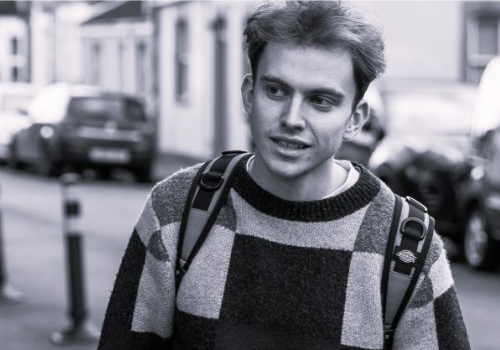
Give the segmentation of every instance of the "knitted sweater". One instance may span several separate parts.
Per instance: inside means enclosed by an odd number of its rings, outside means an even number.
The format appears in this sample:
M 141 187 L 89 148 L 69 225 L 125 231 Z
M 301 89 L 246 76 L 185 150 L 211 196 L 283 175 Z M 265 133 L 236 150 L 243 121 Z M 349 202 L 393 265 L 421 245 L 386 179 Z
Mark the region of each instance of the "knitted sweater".
M 383 326 L 381 296 L 381 279 L 384 256 L 395 202 L 394 194 L 382 182 L 361 166 L 359 181 L 346 191 L 336 196 L 316 201 L 294 202 L 281 199 L 264 190 L 248 175 L 243 164 L 239 164 L 227 203 L 219 215 L 207 239 L 193 261 L 180 286 L 176 298 L 174 276 L 179 226 L 188 191 L 198 166 L 177 173 L 155 186 L 135 227 L 123 259 L 108 306 L 98 350 L 215 349 L 222 350 L 383 349 Z M 439 236 L 434 235 L 428 257 L 413 296 L 395 332 L 394 349 L 449 349 L 458 350 L 470 348 L 446 254 Z

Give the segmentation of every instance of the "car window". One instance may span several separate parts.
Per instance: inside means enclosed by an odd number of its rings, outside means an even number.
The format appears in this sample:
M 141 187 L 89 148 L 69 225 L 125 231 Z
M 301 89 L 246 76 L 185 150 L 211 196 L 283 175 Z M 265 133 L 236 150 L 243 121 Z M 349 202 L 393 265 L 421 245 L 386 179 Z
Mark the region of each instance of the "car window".
M 491 155 L 491 163 L 494 163 L 495 168 L 500 169 L 500 132 L 498 129 L 494 134 Z
M 473 155 L 482 159 L 488 159 L 493 149 L 493 141 L 492 143 L 493 135 L 493 130 L 490 130 L 485 133 L 478 136 L 472 138 L 472 147 Z
M 130 121 L 145 121 L 145 115 L 143 105 L 133 100 L 120 97 L 77 97 L 72 99 L 71 100 L 68 109 L 68 115 L 74 120 L 82 121 L 91 120 L 100 120 L 104 121 L 109 120 L 121 121 L 125 120 Z
M 499 177 L 500 171 L 500 131 L 498 128 L 494 133 L 491 138 L 491 142 L 489 156 L 485 164 L 486 175 L 489 182 L 496 187 L 500 187 L 500 175 Z
M 389 120 L 388 127 L 388 133 L 404 135 L 405 134 L 449 134 L 453 135 L 460 134 L 469 134 L 471 125 L 471 113 L 473 104 L 474 94 L 466 93 L 459 91 L 452 92 L 395 92 L 389 93 L 386 97 L 386 103 Z

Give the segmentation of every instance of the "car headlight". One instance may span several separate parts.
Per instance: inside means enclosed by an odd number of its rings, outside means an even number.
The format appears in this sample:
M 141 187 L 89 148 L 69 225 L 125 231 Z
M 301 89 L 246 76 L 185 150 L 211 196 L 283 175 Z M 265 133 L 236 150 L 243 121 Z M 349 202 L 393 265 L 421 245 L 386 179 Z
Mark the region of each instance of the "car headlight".
M 49 139 L 53 137 L 54 135 L 54 129 L 52 126 L 46 125 L 42 127 L 41 127 L 39 132 L 41 137 L 45 139 Z

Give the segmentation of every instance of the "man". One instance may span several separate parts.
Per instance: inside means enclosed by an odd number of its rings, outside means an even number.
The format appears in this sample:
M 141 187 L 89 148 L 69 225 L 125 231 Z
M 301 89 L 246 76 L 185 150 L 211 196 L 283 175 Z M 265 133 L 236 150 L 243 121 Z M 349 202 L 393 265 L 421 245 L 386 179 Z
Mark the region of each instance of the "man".
M 394 194 L 366 169 L 334 157 L 342 141 L 354 138 L 369 117 L 368 105 L 362 98 L 368 86 L 384 69 L 383 43 L 379 31 L 350 9 L 337 2 L 290 2 L 264 4 L 249 18 L 245 32 L 247 48 L 253 75 L 245 77 L 242 87 L 243 104 L 249 117 L 256 156 L 238 166 L 228 199 L 207 239 L 193 261 L 176 294 L 174 276 L 179 225 L 188 190 L 199 166 L 178 172 L 155 187 L 136 226 L 121 266 L 107 312 L 99 349 L 274 349 L 383 349 L 383 330 L 381 286 L 382 265 L 395 203 Z M 397 328 L 394 341 L 394 349 L 470 349 L 445 252 L 439 237 L 435 235 L 417 288 Z

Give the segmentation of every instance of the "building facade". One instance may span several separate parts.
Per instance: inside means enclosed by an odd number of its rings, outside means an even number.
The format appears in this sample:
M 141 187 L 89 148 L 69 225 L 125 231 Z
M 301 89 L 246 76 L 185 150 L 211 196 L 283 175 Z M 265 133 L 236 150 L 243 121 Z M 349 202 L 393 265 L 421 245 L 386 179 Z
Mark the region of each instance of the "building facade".
M 258 6 L 258 2 L 182 2 L 166 2 L 157 6 L 154 10 L 156 33 L 155 40 L 155 59 L 157 71 L 157 104 L 159 141 L 158 145 L 160 153 L 169 153 L 180 154 L 195 158 L 207 158 L 217 154 L 226 149 L 249 149 L 250 141 L 246 117 L 241 104 L 240 89 L 242 78 L 249 70 L 245 55 L 242 51 L 242 33 L 246 19 L 251 10 Z
M 152 60 L 151 51 L 152 53 L 153 24 L 148 11 L 148 3 L 139 1 L 114 2 L 112 7 L 88 20 L 81 25 L 81 36 L 84 77 L 84 83 L 99 86 L 111 90 L 137 95 L 143 98 L 151 109 L 153 104 L 152 81 L 153 69 L 151 64 Z

